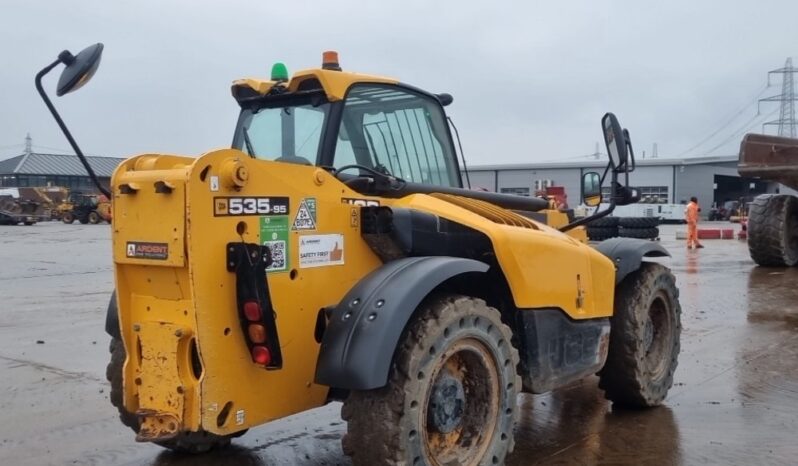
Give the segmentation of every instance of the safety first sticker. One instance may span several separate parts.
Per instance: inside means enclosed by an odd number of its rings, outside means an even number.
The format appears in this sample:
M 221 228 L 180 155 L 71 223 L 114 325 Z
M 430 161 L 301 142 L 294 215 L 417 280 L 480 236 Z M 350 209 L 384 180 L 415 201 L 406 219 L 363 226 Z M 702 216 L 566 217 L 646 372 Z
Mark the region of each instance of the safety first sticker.
M 291 230 L 316 230 L 317 220 L 316 198 L 304 198 L 300 203 L 299 207 L 292 226 Z
M 300 268 L 307 268 L 340 265 L 344 264 L 344 236 L 341 234 L 326 234 L 324 235 L 305 235 L 300 237 L 299 242 L 299 263 Z

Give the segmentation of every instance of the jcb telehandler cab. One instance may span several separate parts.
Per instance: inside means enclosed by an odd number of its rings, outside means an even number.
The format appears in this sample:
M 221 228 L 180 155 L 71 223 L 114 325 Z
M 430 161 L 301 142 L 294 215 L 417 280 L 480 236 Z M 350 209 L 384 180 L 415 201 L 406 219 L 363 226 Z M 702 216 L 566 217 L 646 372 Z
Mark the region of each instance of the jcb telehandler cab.
M 334 53 L 325 53 L 322 67 L 295 73 L 291 79 L 279 63 L 270 80 L 246 79 L 234 82 L 232 92 L 242 109 L 231 148 L 209 152 L 196 158 L 146 153 L 123 161 L 112 178 L 115 295 L 111 300 L 106 326 L 111 338 L 111 400 L 139 441 L 151 441 L 172 449 L 200 452 L 225 444 L 251 427 L 336 400 L 343 400 L 342 417 L 349 423 L 342 447 L 356 465 L 428 464 L 501 464 L 512 449 L 518 392 L 542 393 L 597 373 L 607 397 L 619 404 L 637 407 L 660 405 L 670 388 L 679 350 L 680 308 L 673 275 L 666 267 L 643 259 L 668 253 L 655 243 L 625 239 L 608 240 L 594 247 L 576 239 L 580 225 L 611 210 L 560 227 L 562 216 L 541 199 L 465 190 L 444 108 L 452 96 L 429 93 L 389 78 L 343 72 Z M 634 202 L 636 193 L 618 181 L 634 167 L 628 135 L 609 113 L 601 120 L 610 160 L 604 176 L 588 172 L 582 183 L 586 203 L 599 205 L 603 180 L 611 184 L 610 205 Z M 41 87 L 41 77 L 61 62 L 66 66 L 58 87 L 59 96 L 82 86 L 98 67 L 102 46 L 98 43 L 75 56 L 65 51 L 36 77 L 37 87 L 78 154 L 83 156 Z

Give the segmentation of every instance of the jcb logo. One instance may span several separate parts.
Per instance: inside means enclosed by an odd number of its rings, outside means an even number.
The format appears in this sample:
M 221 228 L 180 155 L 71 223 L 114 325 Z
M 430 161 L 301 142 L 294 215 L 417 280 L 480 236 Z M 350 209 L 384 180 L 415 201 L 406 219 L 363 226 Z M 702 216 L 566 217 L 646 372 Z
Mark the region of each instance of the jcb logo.
M 214 199 L 214 216 L 235 216 L 258 215 L 262 216 L 279 215 L 288 215 L 289 209 L 289 202 L 288 197 L 218 197 Z

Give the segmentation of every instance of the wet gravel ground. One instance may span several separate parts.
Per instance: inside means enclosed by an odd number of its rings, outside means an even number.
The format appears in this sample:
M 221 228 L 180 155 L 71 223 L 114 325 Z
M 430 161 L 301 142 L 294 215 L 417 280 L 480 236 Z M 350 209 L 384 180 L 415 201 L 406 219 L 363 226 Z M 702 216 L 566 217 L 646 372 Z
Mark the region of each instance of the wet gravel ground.
M 675 237 L 676 226 L 662 226 L 662 242 L 674 255 L 667 263 L 674 269 L 681 292 L 683 333 L 681 354 L 673 388 L 664 407 L 643 411 L 620 411 L 604 400 L 595 377 L 545 395 L 518 397 L 523 415 L 516 434 L 516 448 L 507 465 L 568 464 L 785 464 L 798 463 L 798 269 L 769 269 L 754 267 L 744 243 L 736 240 L 706 241 L 704 250 L 688 251 Z M 0 465 L 285 465 L 348 465 L 339 444 L 346 425 L 339 418 L 340 404 L 336 403 L 251 430 L 228 451 L 197 457 L 176 455 L 149 444 L 136 444 L 132 433 L 122 426 L 108 400 L 109 388 L 104 376 L 109 341 L 103 330 L 105 308 L 112 283 L 108 226 L 46 224 L 25 227 L 0 226 Z

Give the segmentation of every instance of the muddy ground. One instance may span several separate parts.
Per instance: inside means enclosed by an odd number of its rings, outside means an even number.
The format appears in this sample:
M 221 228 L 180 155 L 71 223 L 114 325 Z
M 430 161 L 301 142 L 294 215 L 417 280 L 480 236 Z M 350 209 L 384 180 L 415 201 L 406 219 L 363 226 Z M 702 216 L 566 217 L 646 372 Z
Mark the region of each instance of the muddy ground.
M 751 263 L 744 241 L 708 241 L 706 250 L 688 251 L 674 239 L 677 227 L 663 227 L 663 244 L 674 253 L 670 263 L 677 276 L 683 310 L 682 350 L 673 388 L 664 407 L 646 411 L 617 411 L 604 400 L 594 378 L 550 394 L 519 397 L 523 415 L 516 434 L 516 449 L 508 461 L 508 465 L 563 464 L 797 464 L 798 455 L 798 269 L 762 269 Z M 338 442 L 346 427 L 340 420 L 337 403 L 248 431 L 231 450 L 198 458 L 171 454 L 149 444 L 136 444 L 131 432 L 121 425 L 108 400 L 109 388 L 104 375 L 109 341 L 103 330 L 104 314 L 112 284 L 108 226 L 48 224 L 0 228 L 0 465 L 96 464 L 101 465 L 347 465 Z

